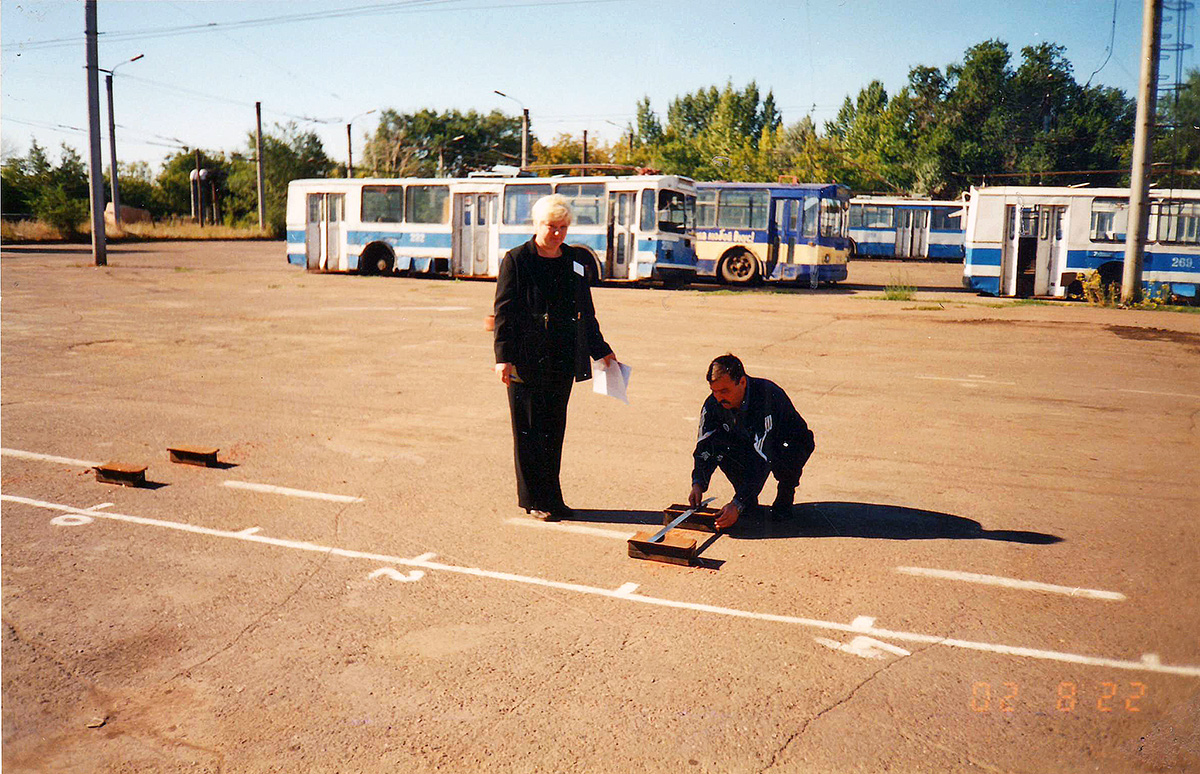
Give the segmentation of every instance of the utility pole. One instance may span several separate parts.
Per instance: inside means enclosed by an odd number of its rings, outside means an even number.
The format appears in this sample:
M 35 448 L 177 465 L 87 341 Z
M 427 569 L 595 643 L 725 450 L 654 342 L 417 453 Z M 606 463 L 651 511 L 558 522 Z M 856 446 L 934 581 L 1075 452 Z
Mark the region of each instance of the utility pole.
M 583 175 L 587 174 L 586 166 L 588 162 L 588 153 L 587 130 L 583 130 L 582 135 L 582 155 Z
M 528 166 L 529 134 L 529 110 L 523 107 L 522 128 L 521 168 L 523 169 Z
M 1149 214 L 1148 199 L 1152 139 L 1156 110 L 1162 7 L 1162 0 L 1143 0 L 1142 60 L 1140 70 L 1139 89 L 1131 172 L 1129 220 L 1125 246 L 1121 300 L 1123 304 L 1135 303 L 1141 296 L 1143 261 Z
M 265 171 L 263 155 L 263 148 L 261 122 L 261 102 L 256 102 L 256 158 L 257 180 L 258 218 L 260 231 L 265 230 Z
M 347 123 L 346 127 L 347 141 L 347 179 L 353 178 L 352 144 L 351 123 Z
M 103 217 L 104 201 L 102 170 L 102 156 L 100 134 L 97 29 L 97 0 L 85 0 L 86 75 L 87 80 L 89 130 L 89 182 L 91 209 L 92 246 L 95 266 L 107 266 L 106 236 Z

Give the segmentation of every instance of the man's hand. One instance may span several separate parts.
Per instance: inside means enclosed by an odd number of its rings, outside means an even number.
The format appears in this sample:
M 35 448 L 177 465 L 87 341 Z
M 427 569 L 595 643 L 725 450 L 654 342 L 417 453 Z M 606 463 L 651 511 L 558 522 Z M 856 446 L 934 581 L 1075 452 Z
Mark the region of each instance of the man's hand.
M 510 384 L 514 368 L 513 364 L 509 363 L 497 363 L 495 366 L 495 372 L 501 381 L 506 385 Z
M 731 502 L 724 506 L 714 522 L 716 527 L 720 529 L 726 529 L 734 525 L 740 517 L 740 509 Z
M 617 365 L 618 361 L 617 356 L 611 352 L 603 358 L 602 357 L 602 361 L 606 370 L 613 367 Z
M 694 483 L 689 494 L 688 502 L 691 507 L 697 507 L 701 503 L 704 491 L 699 484 Z

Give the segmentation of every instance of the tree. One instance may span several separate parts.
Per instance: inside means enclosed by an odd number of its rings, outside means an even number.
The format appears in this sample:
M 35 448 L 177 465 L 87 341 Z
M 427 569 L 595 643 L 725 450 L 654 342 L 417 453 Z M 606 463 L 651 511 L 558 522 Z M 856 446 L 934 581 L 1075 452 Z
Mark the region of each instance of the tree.
M 1156 185 L 1163 186 L 1195 188 L 1200 185 L 1200 179 L 1197 175 L 1200 170 L 1200 70 L 1192 69 L 1176 92 L 1159 100 L 1158 125 L 1153 155 L 1153 161 L 1162 163 L 1166 166 L 1154 176 Z
M 496 111 L 485 114 L 469 111 L 465 114 L 455 110 L 440 113 L 426 109 L 408 115 L 387 108 L 381 114 L 374 136 L 367 141 L 363 155 L 363 169 L 373 175 L 393 177 L 421 176 L 432 177 L 438 174 L 439 159 L 444 175 L 461 176 L 472 170 L 488 168 L 498 163 L 519 162 L 521 143 L 521 120 Z
M 326 155 L 322 142 L 316 132 L 299 130 L 294 121 L 286 124 L 276 124 L 273 129 L 263 133 L 265 227 L 268 232 L 278 236 L 284 233 L 286 226 L 286 202 L 288 183 L 296 179 L 321 178 L 332 176 L 338 165 Z M 257 148 L 254 133 L 247 133 L 247 157 L 235 156 L 224 168 L 227 180 L 228 195 L 224 209 L 224 218 L 227 223 L 249 226 L 257 225 L 257 169 L 252 160 Z

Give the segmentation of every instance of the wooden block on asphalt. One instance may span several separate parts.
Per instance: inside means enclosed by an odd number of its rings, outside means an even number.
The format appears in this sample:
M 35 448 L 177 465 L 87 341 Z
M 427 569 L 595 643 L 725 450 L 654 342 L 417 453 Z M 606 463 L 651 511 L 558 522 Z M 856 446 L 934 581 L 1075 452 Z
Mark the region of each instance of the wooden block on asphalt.
M 170 462 L 209 467 L 218 465 L 217 456 L 219 449 L 215 447 L 177 446 L 168 448 Z
M 145 472 L 148 466 L 142 466 L 110 461 L 95 467 L 96 480 L 103 483 L 116 484 L 126 486 L 146 486 Z
M 702 507 L 680 523 L 679 527 L 707 533 L 714 533 L 718 531 L 715 525 L 715 520 L 721 511 L 710 507 Z M 664 510 L 664 525 L 668 524 L 692 506 L 684 504 L 673 504 Z
M 650 539 L 655 533 L 642 531 L 637 533 L 628 540 L 628 555 L 633 558 L 650 560 L 682 565 L 690 565 L 696 562 L 696 540 L 674 531 L 667 533 L 660 542 L 652 543 Z

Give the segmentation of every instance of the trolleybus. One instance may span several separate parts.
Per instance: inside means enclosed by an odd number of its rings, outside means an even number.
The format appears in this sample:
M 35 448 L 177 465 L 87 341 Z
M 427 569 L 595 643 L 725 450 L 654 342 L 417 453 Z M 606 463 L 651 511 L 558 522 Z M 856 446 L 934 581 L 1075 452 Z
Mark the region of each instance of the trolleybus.
M 1128 188 L 998 187 L 972 188 L 970 192 L 963 283 L 966 288 L 993 295 L 1012 296 L 1062 296 L 1079 291 L 1081 281 L 1094 270 L 1105 283 L 1120 282 L 1123 274 L 1124 246 L 1128 224 Z M 1150 190 L 1148 232 L 1143 264 L 1143 289 L 1154 294 L 1164 290 L 1174 295 L 1195 298 L 1200 278 L 1200 190 Z
M 846 279 L 849 242 L 846 230 L 849 189 L 837 184 L 697 182 L 696 248 L 699 275 L 716 277 L 722 282 L 741 285 L 763 280 L 795 281 L 815 287 L 820 283 L 833 283 Z
M 954 201 L 863 196 L 855 196 L 850 203 L 849 235 L 853 241 L 853 257 L 870 257 L 908 259 L 962 260 L 964 256 L 964 233 L 963 202 Z
M 669 284 L 684 284 L 696 275 L 696 257 L 692 239 L 696 190 L 691 179 L 676 176 L 637 175 L 600 177 L 506 178 L 303 179 L 290 182 L 287 205 L 287 261 L 313 271 L 388 274 L 396 273 L 495 278 L 504 252 L 532 238 L 531 206 L 537 199 L 552 192 L 566 196 L 575 212 L 567 243 L 586 249 L 592 257 L 591 276 L 608 280 L 660 280 Z

